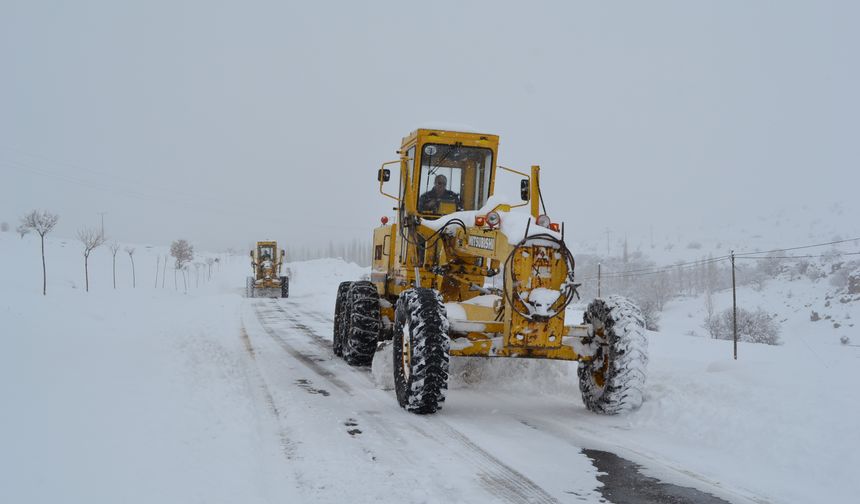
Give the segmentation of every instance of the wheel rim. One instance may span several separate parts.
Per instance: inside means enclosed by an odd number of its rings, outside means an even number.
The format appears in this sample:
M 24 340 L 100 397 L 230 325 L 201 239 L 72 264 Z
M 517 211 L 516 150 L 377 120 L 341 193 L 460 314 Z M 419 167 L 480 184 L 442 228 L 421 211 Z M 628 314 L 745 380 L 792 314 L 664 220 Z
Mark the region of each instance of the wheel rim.
M 405 380 L 408 380 L 411 374 L 411 342 L 409 326 L 408 322 L 405 322 L 402 328 L 401 364 L 403 375 Z
M 605 345 L 600 351 L 600 359 L 592 364 L 592 378 L 595 384 L 601 389 L 605 388 L 606 380 L 606 376 L 609 366 L 609 360 Z M 606 342 L 605 329 L 604 324 L 597 322 L 594 329 L 595 335 L 604 343 Z
M 601 389 L 605 388 L 606 380 L 606 374 L 608 371 L 608 367 L 609 361 L 607 356 L 603 356 L 601 360 L 602 360 L 602 365 L 599 367 L 595 367 L 592 373 L 592 377 L 595 384 Z

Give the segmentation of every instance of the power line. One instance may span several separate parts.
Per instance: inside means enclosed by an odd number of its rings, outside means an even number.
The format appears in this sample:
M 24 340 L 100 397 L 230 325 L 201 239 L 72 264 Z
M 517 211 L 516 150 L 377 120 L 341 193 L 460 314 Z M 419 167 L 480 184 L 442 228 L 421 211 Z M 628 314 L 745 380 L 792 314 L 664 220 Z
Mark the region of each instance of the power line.
M 755 252 L 751 252 L 741 253 L 735 254 L 736 257 L 745 256 L 757 255 L 796 250 L 819 247 L 838 244 L 856 241 L 860 240 L 860 237 L 849 239 L 811 245 L 800 246 L 780 249 L 776 249 L 768 251 Z
M 860 255 L 860 252 L 837 252 L 830 254 L 811 255 L 789 256 L 778 256 L 756 257 L 736 257 L 736 259 L 766 260 L 777 259 L 791 259 L 814 258 L 833 257 L 837 257 L 855 255 Z
M 596 280 L 600 278 L 612 279 L 617 278 L 633 278 L 647 276 L 667 272 L 685 270 L 730 260 L 731 255 L 697 261 L 694 261 L 667 266 L 646 268 L 608 273 L 597 276 L 583 277 L 582 281 Z M 795 256 L 778 256 L 754 257 L 757 255 L 813 248 L 846 243 L 860 240 L 859 238 L 854 238 L 823 243 L 756 252 L 735 253 L 735 259 L 742 259 L 764 260 L 773 259 L 788 259 L 819 258 L 823 257 L 860 255 L 860 252 L 835 252 L 830 254 Z
M 616 272 L 605 274 L 601 274 L 599 278 L 626 278 L 651 275 L 663 272 L 667 272 L 690 269 L 729 260 L 731 256 L 720 256 L 720 257 L 682 263 L 677 263 L 672 265 L 666 266 L 646 268 Z M 599 276 L 585 277 L 581 280 L 590 280 L 597 279 Z

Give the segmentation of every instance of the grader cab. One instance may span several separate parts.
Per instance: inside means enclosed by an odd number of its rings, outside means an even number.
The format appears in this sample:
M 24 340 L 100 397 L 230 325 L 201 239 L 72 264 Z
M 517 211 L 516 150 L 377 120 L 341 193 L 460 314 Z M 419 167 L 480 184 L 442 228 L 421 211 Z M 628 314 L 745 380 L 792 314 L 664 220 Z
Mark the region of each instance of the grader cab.
M 634 304 L 618 295 L 592 301 L 586 310 L 582 324 L 566 325 L 566 308 L 578 294 L 574 276 L 574 258 L 564 242 L 564 225 L 550 219 L 541 196 L 538 165 L 525 172 L 499 166 L 497 160 L 499 138 L 494 135 L 419 128 L 403 139 L 397 160 L 383 164 L 378 173 L 381 194 L 395 201 L 396 221 L 389 224 L 386 217 L 374 231 L 371 280 L 340 283 L 337 296 L 332 350 L 352 365 L 370 365 L 376 352 L 392 346 L 395 389 L 400 406 L 415 413 L 434 413 L 445 399 L 450 357 L 516 357 L 577 361 L 580 388 L 585 406 L 592 411 L 611 414 L 633 409 L 641 405 L 648 351 L 642 315 Z M 505 201 L 493 194 L 500 169 L 521 179 L 518 201 Z M 393 181 L 391 166 L 399 169 Z
M 253 275 L 246 278 L 246 297 L 252 297 L 287 298 L 289 294 L 289 276 L 281 276 L 285 254 L 284 250 L 278 250 L 276 241 L 259 241 L 250 253 Z

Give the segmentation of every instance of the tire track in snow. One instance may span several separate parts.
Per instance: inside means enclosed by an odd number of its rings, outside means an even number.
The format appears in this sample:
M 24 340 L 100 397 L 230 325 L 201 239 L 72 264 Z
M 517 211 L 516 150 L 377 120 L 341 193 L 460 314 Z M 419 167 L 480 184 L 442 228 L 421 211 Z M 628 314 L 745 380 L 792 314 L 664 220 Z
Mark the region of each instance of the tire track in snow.
M 313 319 L 317 322 L 324 324 L 333 324 L 333 318 L 330 317 L 322 313 L 315 311 L 306 311 L 304 314 Z
M 321 422 L 325 423 L 337 418 L 336 425 L 343 426 L 343 432 L 350 438 L 349 444 L 357 443 L 365 457 L 356 460 L 364 465 L 368 459 L 374 464 L 366 467 L 358 473 L 384 474 L 388 478 L 398 474 L 397 468 L 414 465 L 414 454 L 403 449 L 402 440 L 388 424 L 379 420 L 380 412 L 372 409 L 366 410 L 355 407 L 357 400 L 365 408 L 376 399 L 364 389 L 356 391 L 359 396 L 368 396 L 369 400 L 365 401 L 363 397 L 355 397 L 351 394 L 336 401 L 328 401 L 317 405 L 318 410 L 315 414 Z M 331 352 L 330 345 L 327 349 L 310 328 L 300 323 L 298 328 L 294 326 L 295 315 L 282 309 L 268 310 L 271 305 L 259 306 L 257 302 L 247 307 L 254 307 L 257 322 L 275 344 L 286 352 L 279 356 L 285 361 L 294 362 L 295 354 L 284 347 L 285 344 L 297 351 L 314 352 L 310 344 L 325 348 L 327 353 Z M 275 371 L 282 383 L 292 383 L 296 376 L 294 366 L 285 366 Z M 436 489 L 446 502 L 460 502 L 456 493 L 449 489 Z M 369 432 L 367 426 L 384 426 L 391 431 L 392 435 L 374 434 L 372 428 Z M 348 378 L 366 375 L 363 369 L 347 367 L 345 371 L 353 373 Z M 381 452 L 377 451 L 380 441 L 389 448 Z M 256 337 L 267 337 L 257 328 L 253 333 Z M 315 481 L 310 487 L 323 488 L 325 484 Z M 408 482 L 402 482 L 397 485 L 402 488 L 409 488 Z M 292 404 L 281 401 L 282 406 L 289 408 Z M 364 439 L 367 434 L 371 435 L 372 439 Z M 407 496 L 405 502 L 412 502 Z M 338 361 L 334 361 L 331 365 L 337 365 Z M 249 309 L 246 314 L 252 315 Z M 332 360 L 330 355 L 326 361 Z
M 491 493 L 507 502 L 517 503 L 559 504 L 559 501 L 522 473 L 497 458 L 479 446 L 467 436 L 438 417 L 432 419 L 422 418 L 434 428 L 457 443 L 458 450 L 481 470 L 478 474 L 481 486 Z M 437 440 L 443 446 L 451 446 L 451 443 Z M 434 437 L 426 432 L 422 432 L 425 436 Z M 466 450 L 459 449 L 462 445 Z
M 514 503 L 558 503 L 559 501 L 518 470 L 495 457 L 439 416 L 421 417 L 398 418 L 394 425 L 391 418 L 375 410 L 361 411 L 363 425 L 372 425 L 384 440 L 395 449 L 392 455 L 408 463 L 413 456 L 404 445 L 405 429 L 443 447 L 450 454 L 460 460 L 468 460 L 473 468 L 477 469 L 476 476 L 481 487 L 500 501 Z M 305 323 L 309 319 L 322 323 L 332 323 L 317 312 L 299 311 L 299 307 L 289 304 L 285 306 L 273 300 L 275 310 L 282 314 L 291 327 L 306 336 L 309 343 L 331 353 L 330 339 Z M 553 436 L 578 448 L 590 437 L 606 439 L 580 425 L 575 430 L 555 419 L 531 418 L 512 415 L 511 420 Z M 739 492 L 729 491 L 718 483 L 678 467 L 669 466 L 645 454 L 628 448 L 622 450 L 650 460 L 657 466 L 699 482 L 701 489 L 715 491 L 735 501 L 765 503 L 769 501 Z M 360 368 L 349 367 L 343 364 L 345 370 L 355 376 L 360 376 L 376 390 L 371 375 Z M 371 394 L 359 389 L 360 394 L 370 398 Z M 586 431 L 592 436 L 582 436 Z M 375 396 L 371 401 L 379 399 Z
M 313 481 L 309 481 L 297 467 L 304 458 L 299 452 L 300 442 L 295 441 L 291 430 L 286 425 L 286 420 L 284 415 L 278 407 L 274 396 L 265 378 L 258 359 L 258 353 L 250 339 L 243 320 L 240 329 L 240 338 L 246 351 L 250 357 L 251 364 L 248 368 L 253 377 L 258 383 L 267 409 L 271 416 L 274 423 L 275 434 L 278 438 L 281 452 L 288 462 L 288 468 L 299 490 L 308 493 L 305 495 L 313 495 L 315 491 L 315 485 Z
M 477 476 L 482 487 L 487 491 L 505 502 L 516 503 L 558 504 L 559 501 L 526 476 L 512 467 L 506 464 L 476 444 L 464 434 L 445 422 L 441 417 L 421 417 L 415 416 L 412 427 L 415 431 L 450 451 L 460 452 L 463 458 L 471 461 L 479 470 Z M 289 310 L 275 301 L 275 306 L 293 326 L 307 336 L 313 344 L 331 351 L 331 344 L 315 331 L 301 321 L 301 315 L 293 310 Z M 397 432 L 380 414 L 370 414 L 369 418 L 376 427 L 390 435 Z M 349 367 L 354 371 L 373 385 L 371 376 L 355 368 Z M 423 429 L 414 422 L 420 423 L 429 429 Z M 434 431 L 439 435 L 434 435 L 427 430 Z M 403 446 L 393 445 L 401 450 Z
M 299 318 L 297 313 L 287 310 L 280 304 L 275 302 L 274 307 L 277 311 L 281 312 L 290 323 L 297 329 L 309 337 L 310 342 L 322 349 L 333 353 L 331 341 L 313 329 L 304 324 Z M 313 319 L 315 312 L 306 312 Z M 331 323 L 331 320 L 319 320 L 322 322 Z
M 319 362 L 327 360 L 320 358 L 319 361 L 310 356 L 303 353 L 288 343 L 278 332 L 272 325 L 272 320 L 267 315 L 275 312 L 262 310 L 260 305 L 255 303 L 254 309 L 261 327 L 281 348 L 312 371 L 348 395 L 353 395 L 353 390 L 348 384 L 339 378 L 331 371 L 322 366 Z
M 267 409 L 277 423 L 277 433 L 280 442 L 281 450 L 287 460 L 294 460 L 296 449 L 295 444 L 290 437 L 288 430 L 281 424 L 281 413 L 276 405 L 274 398 L 264 378 L 257 362 L 256 352 L 252 344 L 243 323 L 240 329 L 240 337 L 244 347 L 251 358 L 253 378 L 257 381 L 262 392 Z

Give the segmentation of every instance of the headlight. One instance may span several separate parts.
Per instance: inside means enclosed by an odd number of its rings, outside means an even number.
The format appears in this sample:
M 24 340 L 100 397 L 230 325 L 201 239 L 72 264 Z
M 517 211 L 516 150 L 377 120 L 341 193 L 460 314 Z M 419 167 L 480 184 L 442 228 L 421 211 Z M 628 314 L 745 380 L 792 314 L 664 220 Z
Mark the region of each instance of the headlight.
M 541 227 L 549 228 L 551 223 L 551 220 L 548 215 L 544 214 L 542 214 L 537 218 L 536 222 L 538 226 L 543 226 Z
M 501 219 L 499 213 L 493 211 L 487 214 L 486 219 L 487 224 L 491 227 L 496 227 L 500 225 Z

